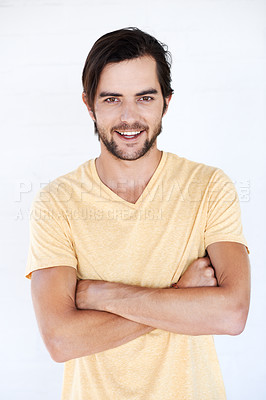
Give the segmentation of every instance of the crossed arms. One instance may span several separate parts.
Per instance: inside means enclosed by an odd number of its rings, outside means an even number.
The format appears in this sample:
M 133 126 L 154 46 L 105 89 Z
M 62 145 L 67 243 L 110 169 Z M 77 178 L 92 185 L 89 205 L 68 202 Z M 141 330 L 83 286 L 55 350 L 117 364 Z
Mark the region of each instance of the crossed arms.
M 207 246 L 208 256 L 194 261 L 177 283 L 177 288 L 153 289 L 108 282 L 84 280 L 77 283 L 75 270 L 71 267 L 60 266 L 34 271 L 32 275 L 32 297 L 40 332 L 51 356 L 58 363 L 117 347 L 157 328 L 176 333 L 192 335 L 225 334 L 236 335 L 243 331 L 248 314 L 250 293 L 250 283 L 249 260 L 245 246 L 235 242 L 218 242 Z

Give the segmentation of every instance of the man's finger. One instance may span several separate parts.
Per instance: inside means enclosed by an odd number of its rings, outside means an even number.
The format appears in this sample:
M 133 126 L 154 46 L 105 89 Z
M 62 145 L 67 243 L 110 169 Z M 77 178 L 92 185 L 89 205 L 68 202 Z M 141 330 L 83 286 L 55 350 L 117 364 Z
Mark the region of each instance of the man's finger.
M 214 275 L 214 271 L 212 267 L 207 267 L 204 272 L 206 277 L 213 277 Z
M 196 261 L 195 259 L 195 264 L 202 268 L 205 268 L 211 265 L 211 264 L 210 260 L 208 256 L 200 258 L 199 257 Z

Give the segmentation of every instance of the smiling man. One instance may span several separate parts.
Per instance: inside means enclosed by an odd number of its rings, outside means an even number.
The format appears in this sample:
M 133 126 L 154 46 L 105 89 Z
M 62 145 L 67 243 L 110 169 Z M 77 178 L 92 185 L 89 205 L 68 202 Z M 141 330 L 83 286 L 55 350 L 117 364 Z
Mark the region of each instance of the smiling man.
M 156 67 L 156 61 L 149 56 L 143 56 L 138 58 L 117 63 L 113 63 L 106 66 L 101 76 L 95 97 L 94 112 L 92 110 L 86 99 L 86 93 L 83 94 L 84 101 L 87 105 L 92 118 L 95 122 L 100 139 L 106 149 L 115 157 L 123 160 L 135 160 L 145 155 L 154 145 L 157 137 L 160 133 L 162 128 L 162 111 L 164 107 L 164 100 L 157 76 Z M 118 93 L 114 90 L 108 91 L 104 89 L 109 87 L 118 88 L 123 88 L 123 93 Z M 170 96 L 165 99 L 166 105 L 169 104 Z M 137 87 L 141 89 L 136 93 Z
M 170 55 L 165 46 L 153 37 L 135 28 L 126 28 L 104 35 L 92 47 L 83 70 L 83 100 L 95 125 L 101 148 L 99 157 L 83 164 L 74 171 L 56 179 L 38 193 L 32 207 L 31 222 L 31 241 L 26 276 L 32 278 L 32 297 L 41 334 L 53 360 L 65 363 L 62 400 L 96 399 L 225 400 L 225 392 L 213 341 L 212 334 L 237 335 L 243 331 L 248 313 L 250 292 L 249 265 L 246 243 L 242 233 L 239 204 L 235 189 L 229 178 L 219 169 L 190 161 L 173 154 L 160 151 L 157 147 L 157 138 L 162 129 L 162 118 L 166 114 L 172 95 L 170 71 Z

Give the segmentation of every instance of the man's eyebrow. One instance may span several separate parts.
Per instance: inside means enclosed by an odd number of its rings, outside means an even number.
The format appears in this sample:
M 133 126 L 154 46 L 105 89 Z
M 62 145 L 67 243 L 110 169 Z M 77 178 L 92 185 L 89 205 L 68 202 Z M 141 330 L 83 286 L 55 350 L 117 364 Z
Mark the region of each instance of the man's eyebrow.
M 122 95 L 122 94 L 111 92 L 104 91 L 100 93 L 99 96 L 99 97 L 103 98 L 101 97 L 121 97 Z
M 150 94 L 158 94 L 158 91 L 156 89 L 150 88 L 146 90 L 141 91 L 143 92 L 136 93 L 136 96 L 142 96 Z

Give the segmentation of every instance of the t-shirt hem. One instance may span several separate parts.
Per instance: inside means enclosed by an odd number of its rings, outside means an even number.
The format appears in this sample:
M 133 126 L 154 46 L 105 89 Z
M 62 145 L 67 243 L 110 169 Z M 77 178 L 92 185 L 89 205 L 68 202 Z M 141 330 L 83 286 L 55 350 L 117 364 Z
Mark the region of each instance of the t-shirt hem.
M 60 266 L 66 266 L 74 268 L 76 271 L 77 269 L 77 265 L 72 262 L 71 262 L 68 260 L 63 260 L 61 259 L 59 260 L 51 262 L 43 262 L 43 263 L 27 269 L 25 276 L 26 278 L 31 279 L 32 273 L 33 272 L 37 270 L 45 269 Z
M 211 238 L 205 241 L 205 249 L 211 244 L 219 242 L 234 242 L 242 244 L 246 247 L 248 254 L 250 254 L 250 252 L 247 243 L 245 239 L 241 239 L 238 237 L 234 237 L 232 236 L 223 238 L 214 236 L 214 237 Z

